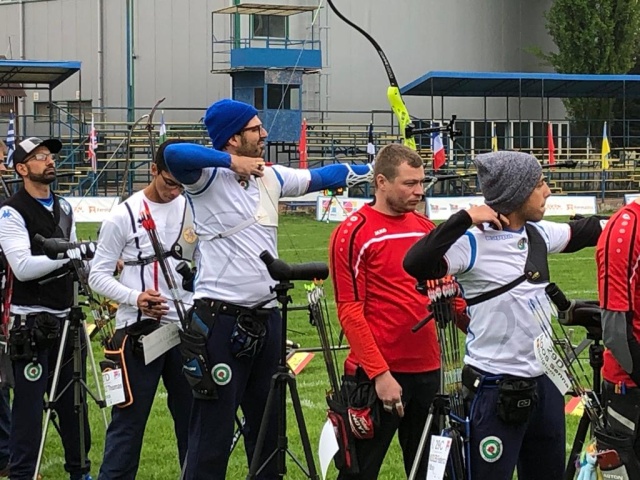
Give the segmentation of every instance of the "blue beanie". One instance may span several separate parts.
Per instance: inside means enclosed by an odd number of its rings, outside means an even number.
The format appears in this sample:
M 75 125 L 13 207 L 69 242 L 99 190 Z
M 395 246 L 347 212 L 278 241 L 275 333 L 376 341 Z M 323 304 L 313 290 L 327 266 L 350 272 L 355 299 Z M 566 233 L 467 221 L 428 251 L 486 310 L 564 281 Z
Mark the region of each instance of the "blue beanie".
M 239 101 L 228 99 L 224 99 L 216 102 L 207 109 L 204 120 L 209 135 L 216 150 L 220 150 L 224 148 L 231 137 L 241 131 L 245 126 L 258 112 L 253 106 Z

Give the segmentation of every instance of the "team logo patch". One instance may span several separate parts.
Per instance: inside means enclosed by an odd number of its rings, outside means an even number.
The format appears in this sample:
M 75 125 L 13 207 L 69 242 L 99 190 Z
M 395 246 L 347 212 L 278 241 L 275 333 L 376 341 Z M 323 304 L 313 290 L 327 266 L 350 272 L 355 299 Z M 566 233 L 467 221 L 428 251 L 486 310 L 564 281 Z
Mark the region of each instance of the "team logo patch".
M 489 463 L 493 463 L 497 461 L 501 458 L 503 451 L 503 447 L 501 439 L 495 436 L 489 436 L 481 440 L 479 447 L 481 457 L 485 461 Z
M 214 366 L 212 370 L 212 376 L 215 383 L 222 386 L 226 385 L 230 382 L 232 377 L 232 373 L 231 369 L 228 364 L 223 363 L 219 363 Z
M 525 238 L 521 238 L 518 242 L 518 244 L 517 245 L 520 250 L 524 250 L 526 248 L 527 244 L 527 239 Z
M 247 178 L 239 176 L 236 177 L 236 178 L 239 184 L 243 189 L 247 190 L 249 186 L 249 182 Z
M 62 199 L 59 202 L 62 209 L 65 213 L 67 215 L 69 215 L 71 211 L 71 207 L 69 203 Z
M 30 363 L 25 366 L 24 370 L 24 374 L 25 378 L 29 381 L 34 382 L 40 379 L 42 375 L 42 366 L 38 363 Z
M 188 227 L 184 229 L 183 234 L 182 234 L 184 239 L 187 243 L 192 244 L 197 240 L 197 236 L 193 227 Z

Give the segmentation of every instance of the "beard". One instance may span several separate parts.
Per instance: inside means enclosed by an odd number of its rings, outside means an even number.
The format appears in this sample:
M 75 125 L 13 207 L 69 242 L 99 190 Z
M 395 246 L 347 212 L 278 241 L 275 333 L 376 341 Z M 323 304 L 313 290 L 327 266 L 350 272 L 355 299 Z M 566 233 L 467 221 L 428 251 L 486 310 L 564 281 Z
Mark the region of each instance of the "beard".
M 385 201 L 389 210 L 397 214 L 402 214 L 412 212 L 416 210 L 417 204 L 410 203 L 404 202 L 396 198 L 392 197 L 386 197 Z
M 240 156 L 244 156 L 254 158 L 259 158 L 263 157 L 264 151 L 264 144 L 260 145 L 259 146 L 258 142 L 254 143 L 249 142 L 244 135 L 242 135 L 240 144 L 236 150 L 235 154 Z M 260 139 L 260 143 L 264 141 L 264 139 Z
M 51 170 L 46 170 L 45 172 L 38 174 L 29 171 L 27 177 L 31 182 L 35 183 L 39 183 L 45 185 L 49 185 L 56 180 L 56 173 L 55 168 Z

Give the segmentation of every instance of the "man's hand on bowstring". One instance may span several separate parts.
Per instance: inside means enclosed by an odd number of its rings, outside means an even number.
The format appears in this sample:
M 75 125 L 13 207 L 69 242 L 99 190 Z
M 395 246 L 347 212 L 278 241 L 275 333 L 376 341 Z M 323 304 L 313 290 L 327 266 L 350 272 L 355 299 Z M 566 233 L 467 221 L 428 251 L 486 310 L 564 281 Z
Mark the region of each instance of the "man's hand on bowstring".
M 137 301 L 137 306 L 144 315 L 154 318 L 159 319 L 164 315 L 168 313 L 169 309 L 166 299 L 158 292 L 152 289 L 147 289 L 138 296 Z
M 509 226 L 509 220 L 503 215 L 494 210 L 492 207 L 485 205 L 474 205 L 466 210 L 470 217 L 471 217 L 472 223 L 482 230 L 483 230 L 483 223 L 491 223 L 495 228 L 501 230 L 505 226 Z
M 389 371 L 388 371 L 375 377 L 374 382 L 377 396 L 382 401 L 385 412 L 390 413 L 395 409 L 399 417 L 404 417 L 404 406 L 402 402 L 402 388 Z
M 234 155 L 232 153 L 230 169 L 239 175 L 246 176 L 251 176 L 262 177 L 264 174 L 264 168 L 265 162 L 263 158 L 258 158 Z

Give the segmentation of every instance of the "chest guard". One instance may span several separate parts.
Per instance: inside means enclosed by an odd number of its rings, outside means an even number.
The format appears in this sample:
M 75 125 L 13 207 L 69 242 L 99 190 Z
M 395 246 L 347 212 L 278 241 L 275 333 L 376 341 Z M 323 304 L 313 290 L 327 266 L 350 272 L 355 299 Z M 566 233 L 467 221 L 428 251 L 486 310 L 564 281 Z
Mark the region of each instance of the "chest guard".
M 272 168 L 268 167 L 264 169 L 264 176 L 257 179 L 257 183 L 259 191 L 259 199 L 254 214 L 237 225 L 221 233 L 200 235 L 199 238 L 203 240 L 212 240 L 222 238 L 226 238 L 256 223 L 266 226 L 278 227 L 278 222 L 279 218 L 278 211 L 278 203 L 281 192 L 281 187 L 277 177 Z
M 264 171 L 264 177 L 257 179 L 260 196 L 255 217 L 258 223 L 265 226 L 269 226 L 278 227 L 279 221 L 278 208 L 278 204 L 281 193 L 281 187 L 273 168 L 267 167 Z

